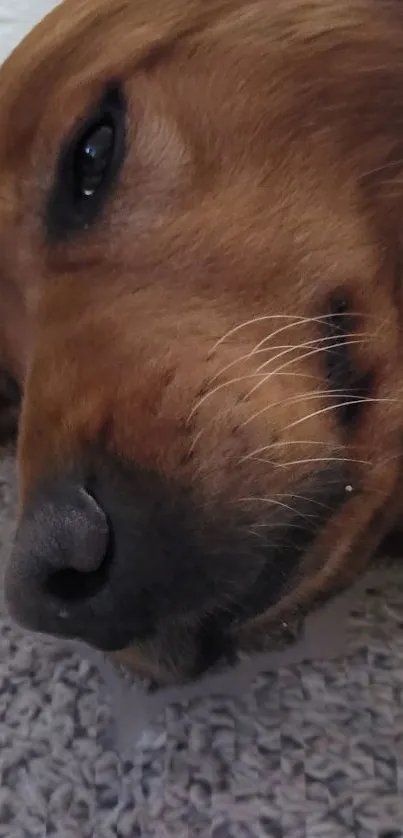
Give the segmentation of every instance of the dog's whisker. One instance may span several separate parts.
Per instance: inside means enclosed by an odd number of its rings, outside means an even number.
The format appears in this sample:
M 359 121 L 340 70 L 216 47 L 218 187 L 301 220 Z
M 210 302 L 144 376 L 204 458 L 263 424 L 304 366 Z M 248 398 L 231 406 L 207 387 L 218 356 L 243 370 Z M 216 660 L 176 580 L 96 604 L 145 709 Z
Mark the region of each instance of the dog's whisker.
M 263 346 L 263 344 L 279 333 L 282 329 L 267 338 L 263 340 L 247 353 L 234 359 L 217 372 L 210 380 L 210 387 L 219 378 L 235 366 L 245 361 L 255 358 L 256 355 L 273 351 L 282 350 L 295 350 L 303 347 L 314 346 L 318 344 L 334 341 L 344 344 L 346 340 L 351 337 L 357 336 L 357 333 L 344 333 L 336 336 L 332 335 L 325 336 L 296 344 L 287 344 L 271 346 Z M 284 353 L 279 355 L 273 356 L 266 363 L 276 360 Z M 365 333 L 368 337 L 373 335 Z
M 209 357 L 229 338 L 243 329 L 261 322 L 283 319 L 293 321 L 275 330 L 260 342 L 270 340 L 287 329 L 290 329 L 300 325 L 313 324 L 317 324 L 322 325 L 329 320 L 333 321 L 338 318 L 344 319 L 346 316 L 346 312 L 327 312 L 329 313 L 314 317 L 281 314 L 277 315 L 273 314 L 259 316 L 239 324 L 231 329 L 221 338 L 215 343 L 209 353 Z M 390 318 L 383 318 L 380 321 L 378 315 L 360 311 L 350 310 L 348 313 L 349 317 L 356 318 L 365 317 L 366 320 L 375 320 L 378 324 L 378 328 L 374 334 L 378 332 L 386 325 L 390 324 Z
M 293 364 L 299 362 L 322 352 L 331 350 L 340 346 L 340 341 L 336 341 L 328 345 L 316 347 L 308 352 L 291 359 L 276 369 L 268 373 L 263 373 L 261 370 L 267 363 L 257 370 L 244 375 L 235 377 L 221 383 L 203 395 L 193 407 L 189 414 L 187 422 L 189 423 L 194 415 L 207 400 L 212 398 L 216 393 L 234 384 L 244 381 L 259 378 L 259 383 L 243 397 L 244 402 L 248 399 L 258 387 Z M 269 360 L 273 361 L 278 360 L 279 357 L 292 351 L 298 350 L 301 346 L 296 346 L 286 350 Z M 344 340 L 342 346 L 363 345 L 363 339 L 351 341 Z
M 282 448 L 288 448 L 293 445 L 302 445 L 305 447 L 318 446 L 330 448 L 332 452 L 339 449 L 344 451 L 344 446 L 334 446 L 333 442 L 308 439 L 309 440 L 301 439 L 303 440 L 296 439 L 298 440 L 279 440 L 271 443 L 249 454 L 243 456 L 239 461 L 240 463 L 246 460 L 252 459 L 263 463 L 266 462 L 275 465 L 278 461 L 267 460 L 267 459 L 256 456 L 256 454 L 264 453 L 273 449 Z M 357 462 L 365 463 L 368 461 L 362 460 L 358 460 Z M 372 465 L 369 460 L 367 464 Z
M 265 529 L 270 531 L 272 530 L 279 529 L 284 530 L 284 522 L 260 522 L 254 525 L 254 529 Z M 287 523 L 287 531 L 293 529 L 300 530 L 300 524 L 289 522 L 291 523 Z
M 275 506 L 286 510 L 293 514 L 308 520 L 317 516 L 307 514 L 289 505 L 284 503 L 276 498 L 265 497 L 261 496 L 251 496 L 249 497 L 242 497 L 238 498 L 234 501 L 230 501 L 230 503 L 242 503 L 246 504 L 255 503 L 260 503 Z
M 264 373 L 249 372 L 250 373 L 232 378 L 225 382 L 223 382 L 212 390 L 204 394 L 201 398 L 194 406 L 189 414 L 187 422 L 189 423 L 195 414 L 205 402 L 221 390 L 235 384 L 251 379 L 265 377 Z
M 210 380 L 210 386 L 214 385 L 214 382 L 234 367 L 246 361 L 248 361 L 254 358 L 258 355 L 274 351 L 286 349 L 292 350 L 296 348 L 297 344 L 281 344 L 257 349 L 255 348 L 249 352 L 234 359 L 218 371 Z M 308 345 L 315 343 L 317 341 L 310 341 Z M 325 338 L 320 339 L 325 341 Z M 300 344 L 301 346 L 306 344 Z
M 303 464 L 335 462 L 355 464 L 356 465 L 364 465 L 370 467 L 374 466 L 371 461 L 358 458 L 340 457 L 333 456 L 331 457 L 316 457 L 302 458 L 294 460 L 290 460 L 281 462 L 262 457 L 247 455 L 239 460 L 240 463 L 251 460 L 252 461 L 270 465 L 279 469 L 291 466 Z
M 219 412 L 206 423 L 203 428 L 198 431 L 190 447 L 190 454 L 194 451 L 196 445 L 202 436 L 212 425 L 216 425 L 226 417 L 224 416 L 230 415 L 234 408 L 230 406 Z M 318 381 L 318 376 L 306 376 L 305 373 L 297 372 L 286 372 L 278 374 L 282 377 L 291 377 L 294 379 L 298 377 L 304 378 L 304 380 L 308 377 Z M 284 403 L 284 400 L 277 403 L 280 404 Z M 241 428 L 244 425 L 240 425 L 237 427 Z
M 247 400 L 263 385 L 280 372 L 292 365 L 308 359 L 314 356 L 339 347 L 341 345 L 344 347 L 349 347 L 355 345 L 363 346 L 364 342 L 361 338 L 357 340 L 349 340 L 345 341 L 341 344 L 338 342 L 333 344 L 317 347 L 314 349 L 290 359 L 276 369 L 269 372 L 264 378 L 260 378 L 257 384 L 245 395 L 244 399 Z M 257 377 L 261 375 L 261 371 L 263 367 L 267 366 L 267 362 L 255 372 Z M 289 354 L 286 352 L 282 353 L 282 355 Z M 274 357 L 272 360 L 276 360 Z
M 338 318 L 344 318 L 346 313 L 338 312 L 334 312 L 316 318 L 308 319 L 308 323 L 314 322 L 313 323 L 322 325 L 330 318 L 332 322 Z M 329 340 L 337 338 L 343 341 L 347 337 L 359 334 L 359 332 L 345 333 L 347 332 L 341 332 L 337 335 L 322 336 L 321 340 Z M 268 341 L 272 340 L 273 336 L 277 336 L 280 332 L 285 331 L 286 327 L 283 327 L 277 331 L 263 339 L 258 343 L 256 348 L 259 349 Z M 383 318 L 381 321 L 376 317 L 378 324 L 378 328 L 374 331 L 372 331 L 367 335 L 373 337 L 383 329 L 387 322 Z M 359 317 L 360 315 L 355 312 L 350 312 L 349 317 Z M 301 324 L 292 324 L 296 326 Z
M 362 397 L 362 398 L 351 400 L 345 402 L 333 404 L 322 408 L 294 421 L 284 428 L 284 433 L 296 427 L 304 422 L 323 414 L 352 405 L 381 403 L 394 404 L 402 404 L 401 400 L 389 398 L 382 398 Z
M 319 409 L 298 419 L 286 426 L 282 430 L 285 434 L 290 430 L 319 415 L 327 413 L 351 405 L 356 405 L 370 403 L 394 403 L 401 404 L 401 400 L 384 398 L 363 397 L 358 399 L 349 400 L 345 402 L 329 405 Z M 269 444 L 258 448 L 243 457 L 242 460 L 254 459 L 274 447 L 281 445 L 285 447 L 291 444 L 305 444 L 301 441 L 287 442 L 278 442 Z
M 320 457 L 315 457 L 311 458 L 305 458 L 286 461 L 279 463 L 274 462 L 273 464 L 280 468 L 299 465 L 301 464 L 322 463 L 332 463 L 336 462 L 339 463 L 371 466 L 373 465 L 370 461 L 356 458 L 326 457 L 318 458 Z
M 273 402 L 256 412 L 241 423 L 239 427 L 243 428 L 249 424 L 261 415 L 276 407 L 291 405 L 317 398 L 329 398 L 342 397 L 347 399 L 349 395 L 345 390 L 339 389 L 327 389 L 298 394 L 297 396 L 293 396 Z
M 395 169 L 395 168 L 403 165 L 403 158 L 400 157 L 387 161 L 381 165 L 372 169 L 366 171 L 358 178 L 361 180 L 365 180 L 370 177 L 376 174 L 379 174 L 390 169 Z
M 332 508 L 328 504 L 324 504 L 324 503 L 313 498 L 308 498 L 302 495 L 297 494 L 293 493 L 276 493 L 276 498 L 288 498 L 298 500 L 305 502 L 309 504 L 313 504 L 326 510 L 330 510 Z
M 312 318 L 309 318 L 301 316 L 284 314 L 271 314 L 269 315 L 263 315 L 255 317 L 241 323 L 227 331 L 213 346 L 209 354 L 211 355 L 226 341 L 231 337 L 247 327 L 255 325 L 259 323 L 276 320 L 288 320 L 292 321 L 291 326 L 306 322 L 310 322 Z
M 350 339 L 358 340 L 368 339 L 374 336 L 370 333 L 361 333 L 353 332 L 337 336 L 324 337 L 294 345 L 283 348 L 286 350 L 294 351 L 311 347 L 317 347 L 326 350 L 342 347 L 349 346 Z M 260 372 L 271 363 L 288 354 L 288 351 L 283 351 L 276 355 L 271 357 L 257 368 L 255 372 Z M 284 347 L 279 347 L 277 348 L 281 349 Z
M 335 447 L 332 441 L 324 440 L 303 440 L 298 439 L 296 440 L 280 440 L 270 443 L 265 449 L 288 447 L 291 445 L 300 445 L 309 446 L 316 445 L 329 447 L 334 452 Z M 339 446 L 341 450 L 344 446 Z
M 331 312 L 317 317 L 309 317 L 301 315 L 277 314 L 261 315 L 243 322 L 227 331 L 213 346 L 209 354 L 213 354 L 219 346 L 235 334 L 244 329 L 262 322 L 277 320 L 281 319 L 294 321 L 292 323 L 280 328 L 271 334 L 268 339 L 272 339 L 277 334 L 288 328 L 299 325 L 312 323 L 321 324 L 327 320 L 333 320 L 338 317 L 345 318 L 345 312 Z M 376 315 L 372 315 L 362 312 L 352 310 L 348 312 L 350 317 L 362 317 L 378 319 Z
M 373 338 L 373 334 L 369 333 L 361 333 L 353 332 L 341 335 L 324 337 L 304 342 L 284 348 L 285 349 L 290 349 L 290 351 L 312 347 L 319 347 L 325 350 L 351 345 L 347 342 L 351 339 L 358 340 Z M 259 372 L 271 363 L 288 353 L 286 352 L 281 352 L 278 356 L 273 356 L 258 367 L 256 371 Z M 283 347 L 277 347 L 281 349 Z

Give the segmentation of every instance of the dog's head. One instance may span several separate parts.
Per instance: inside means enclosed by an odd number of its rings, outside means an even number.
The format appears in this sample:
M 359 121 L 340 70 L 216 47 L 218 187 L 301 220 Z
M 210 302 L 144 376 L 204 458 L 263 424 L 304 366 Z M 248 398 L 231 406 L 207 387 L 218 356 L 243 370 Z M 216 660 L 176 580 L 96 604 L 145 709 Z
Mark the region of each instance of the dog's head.
M 131 649 L 125 658 L 163 676 L 183 677 L 201 670 L 234 639 L 251 638 L 254 624 L 268 625 L 356 573 L 397 512 L 396 496 L 403 417 L 401 401 L 401 246 L 403 127 L 403 27 L 392 4 L 355 0 L 280 0 L 68 0 L 33 32 L 2 69 L 0 84 L 0 237 L 7 359 L 24 392 L 20 431 L 21 515 L 15 548 L 5 579 L 12 613 L 31 628 L 80 638 L 107 650 Z

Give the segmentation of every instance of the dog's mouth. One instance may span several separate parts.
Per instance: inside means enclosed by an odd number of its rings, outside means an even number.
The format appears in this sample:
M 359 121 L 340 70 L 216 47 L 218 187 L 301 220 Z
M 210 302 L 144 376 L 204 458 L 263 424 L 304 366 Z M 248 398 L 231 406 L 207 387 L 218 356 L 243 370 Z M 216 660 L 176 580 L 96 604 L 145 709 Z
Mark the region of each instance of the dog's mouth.
M 327 468 L 302 484 L 290 504 L 269 505 L 262 499 L 253 497 L 241 520 L 227 520 L 219 514 L 207 521 L 187 494 L 164 485 L 156 475 L 141 472 L 107 457 L 85 490 L 73 481 L 48 481 L 31 498 L 20 521 L 13 553 L 6 572 L 6 596 L 12 614 L 29 629 L 60 636 L 77 638 L 106 651 L 119 650 L 154 639 L 174 624 L 183 625 L 186 632 L 193 625 L 198 647 L 196 669 L 201 671 L 211 665 L 213 659 L 228 653 L 230 635 L 233 627 L 265 611 L 295 585 L 301 566 L 317 537 L 350 497 L 352 486 L 343 468 Z

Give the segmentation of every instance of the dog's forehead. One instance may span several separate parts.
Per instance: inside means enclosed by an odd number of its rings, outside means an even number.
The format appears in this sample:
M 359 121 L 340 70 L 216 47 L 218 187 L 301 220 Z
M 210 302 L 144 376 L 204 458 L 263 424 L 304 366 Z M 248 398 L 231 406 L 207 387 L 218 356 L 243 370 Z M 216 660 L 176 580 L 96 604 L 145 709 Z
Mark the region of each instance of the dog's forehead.
M 42 94 L 59 82 L 73 77 L 78 82 L 89 76 L 96 78 L 106 70 L 111 75 L 119 75 L 147 59 L 150 53 L 155 54 L 189 34 L 200 31 L 224 14 L 226 8 L 242 7 L 247 0 L 177 0 L 97 0 L 64 0 L 34 28 L 3 64 L 1 69 L 0 96 L 3 109 L 24 93 L 27 97 L 40 90 Z
M 303 67 L 310 65 L 315 54 L 322 55 L 342 42 L 346 46 L 353 32 L 358 33 L 367 19 L 372 29 L 374 24 L 365 5 L 355 2 L 353 10 L 349 1 L 319 0 L 307 4 L 301 0 L 287 0 L 281 3 L 269 3 L 264 0 L 126 0 L 65 0 L 32 31 L 0 69 L 0 105 L 2 116 L 2 146 L 9 136 L 12 146 L 18 145 L 18 134 L 24 135 L 25 146 L 42 116 L 67 89 L 76 93 L 76 102 L 80 104 L 80 91 L 91 82 L 96 86 L 106 77 L 128 77 L 140 65 L 156 59 L 188 39 L 194 43 L 184 60 L 190 61 L 202 43 L 208 47 L 203 59 L 206 79 L 210 70 L 209 58 L 219 58 L 222 75 L 233 70 L 239 62 L 245 83 L 250 74 L 255 74 L 255 96 L 260 75 L 270 75 L 270 61 L 274 60 L 272 73 L 278 89 L 287 78 L 284 68 L 296 65 L 294 86 Z M 273 86 L 265 91 L 266 95 L 273 93 Z
M 336 41 L 348 41 L 349 33 L 362 27 L 364 7 L 359 14 L 344 0 L 337 6 L 333 0 L 315 1 L 308 5 L 300 0 L 272 4 L 263 0 L 123 0 L 65 0 L 35 28 L 2 66 L 0 77 L 0 105 L 3 124 L 12 123 L 13 145 L 18 131 L 27 133 L 29 127 L 33 130 L 45 110 L 65 88 L 75 89 L 78 101 L 80 89 L 91 80 L 96 85 L 102 77 L 129 77 L 137 67 L 163 55 L 188 39 L 196 41 L 198 51 L 203 41 L 209 55 L 205 54 L 204 73 L 209 74 L 209 57 L 219 56 L 223 72 L 233 69 L 237 61 L 244 59 L 243 74 L 247 77 L 246 65 L 260 72 L 274 56 L 290 65 L 301 62 L 301 49 L 307 62 L 317 52 L 326 51 Z M 194 47 L 187 52 L 188 62 L 195 52 Z

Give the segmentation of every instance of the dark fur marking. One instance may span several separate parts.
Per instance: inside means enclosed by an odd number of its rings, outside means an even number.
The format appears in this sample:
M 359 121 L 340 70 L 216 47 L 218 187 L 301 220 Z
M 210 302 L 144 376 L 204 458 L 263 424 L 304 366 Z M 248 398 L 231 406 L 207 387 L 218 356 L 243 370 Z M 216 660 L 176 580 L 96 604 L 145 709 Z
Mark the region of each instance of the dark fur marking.
M 375 375 L 372 369 L 361 371 L 356 368 L 349 343 L 356 327 L 356 319 L 350 311 L 348 302 L 342 297 L 334 296 L 330 302 L 330 311 L 325 323 L 326 338 L 331 338 L 327 342 L 329 346 L 325 353 L 325 377 L 329 388 L 333 391 L 339 391 L 340 395 L 335 395 L 335 403 L 340 405 L 337 415 L 342 426 L 348 428 L 355 424 L 360 417 L 365 406 L 365 399 L 370 397 L 374 384 Z

